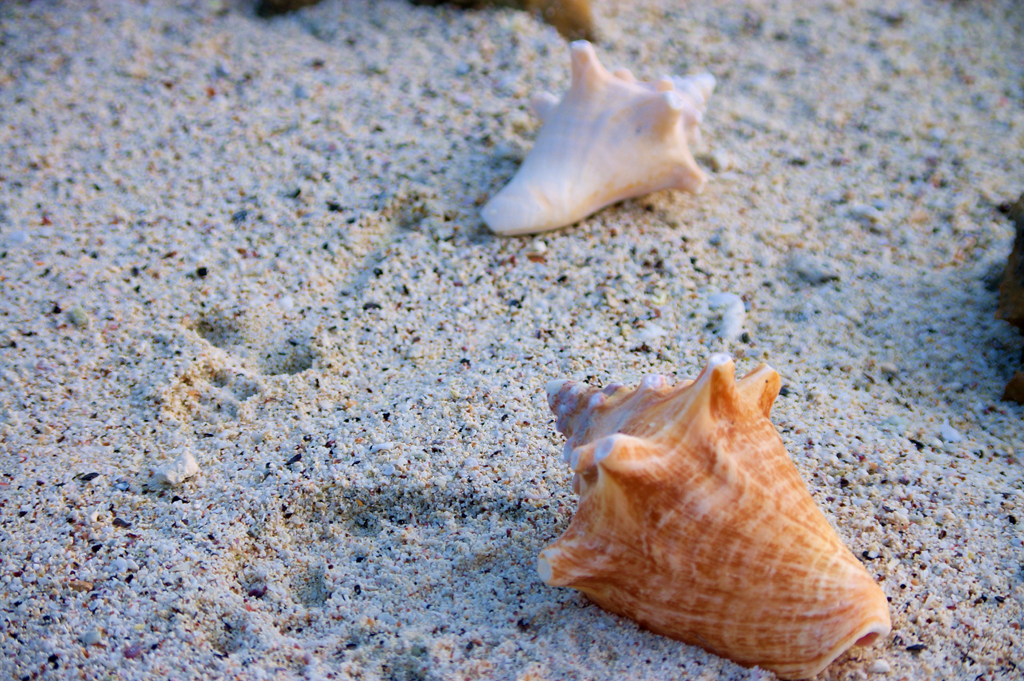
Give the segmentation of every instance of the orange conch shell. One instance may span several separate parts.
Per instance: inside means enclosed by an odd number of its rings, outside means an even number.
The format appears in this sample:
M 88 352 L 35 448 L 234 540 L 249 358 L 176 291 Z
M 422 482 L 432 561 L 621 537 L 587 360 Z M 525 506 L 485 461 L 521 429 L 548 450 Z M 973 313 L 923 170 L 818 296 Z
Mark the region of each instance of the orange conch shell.
M 734 362 L 725 354 L 713 355 L 697 379 L 670 388 L 663 376 L 648 376 L 634 392 L 615 385 L 601 390 L 564 380 L 548 383 L 548 398 L 560 431 L 568 437 L 565 454 L 576 474 L 572 484 L 581 497 L 578 510 L 565 534 L 539 554 L 538 571 L 548 585 L 578 588 L 604 609 L 629 617 L 652 631 L 699 646 L 744 665 L 756 665 L 785 678 L 807 678 L 816 674 L 853 645 L 868 645 L 891 631 L 886 595 L 842 542 L 814 503 L 768 417 L 781 385 L 778 373 L 763 364 L 736 382 Z

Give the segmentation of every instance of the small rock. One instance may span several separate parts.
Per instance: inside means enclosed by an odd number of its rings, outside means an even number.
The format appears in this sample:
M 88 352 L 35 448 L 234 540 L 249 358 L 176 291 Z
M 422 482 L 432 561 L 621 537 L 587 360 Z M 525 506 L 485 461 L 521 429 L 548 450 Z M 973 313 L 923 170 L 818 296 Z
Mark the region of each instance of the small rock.
M 29 233 L 23 230 L 19 230 L 11 233 L 8 237 L 7 242 L 9 247 L 17 247 L 26 245 L 30 240 L 31 238 Z
M 894 376 L 898 375 L 899 371 L 898 367 L 892 363 L 887 362 L 879 364 L 879 368 L 882 372 L 888 376 Z
M 723 229 L 718 231 L 713 236 L 709 238 L 709 244 L 716 247 L 720 251 L 728 257 L 733 257 L 735 255 L 737 242 L 730 232 Z
M 191 452 L 185 450 L 179 457 L 169 464 L 159 469 L 155 472 L 154 477 L 158 483 L 174 486 L 179 484 L 185 480 L 199 472 L 199 467 Z
M 795 242 L 800 240 L 806 230 L 806 226 L 801 221 L 791 221 L 776 226 L 770 233 L 770 238 L 790 242 Z
M 640 343 L 647 343 L 659 337 L 667 335 L 667 331 L 659 325 L 648 322 L 643 328 L 638 331 L 635 337 Z
M 882 659 L 876 659 L 871 665 L 868 670 L 869 672 L 874 673 L 887 673 L 891 671 L 891 667 L 888 662 Z
M 510 144 L 505 142 L 498 142 L 493 149 L 494 158 L 499 161 L 510 160 L 522 161 L 523 156 L 517 148 Z
M 943 441 L 950 443 L 955 443 L 963 441 L 963 437 L 956 429 L 952 427 L 947 418 L 940 427 L 940 435 Z
M 96 629 L 93 629 L 80 636 L 80 640 L 83 645 L 90 646 L 97 646 L 102 644 L 103 638 L 101 632 Z
M 874 225 L 881 221 L 882 217 L 882 213 L 876 208 L 870 205 L 858 203 L 850 205 L 847 211 L 847 215 L 851 218 L 866 225 Z
M 77 328 L 85 329 L 89 327 L 90 323 L 90 318 L 87 312 L 80 306 L 76 306 L 68 311 L 68 318 Z
M 547 245 L 542 239 L 536 239 L 523 251 L 523 255 L 531 262 L 545 262 L 546 260 Z
M 787 164 L 801 167 L 806 166 L 809 162 L 806 154 L 800 148 L 793 146 L 788 146 L 781 151 L 787 158 Z
M 718 173 L 725 172 L 731 170 L 735 167 L 732 156 L 726 152 L 721 150 L 717 150 L 710 153 L 699 156 L 698 159 L 710 168 L 713 172 Z
M 819 285 L 831 281 L 837 281 L 841 278 L 838 273 L 824 261 L 816 257 L 806 254 L 796 254 L 789 263 L 793 271 L 802 280 L 813 285 Z

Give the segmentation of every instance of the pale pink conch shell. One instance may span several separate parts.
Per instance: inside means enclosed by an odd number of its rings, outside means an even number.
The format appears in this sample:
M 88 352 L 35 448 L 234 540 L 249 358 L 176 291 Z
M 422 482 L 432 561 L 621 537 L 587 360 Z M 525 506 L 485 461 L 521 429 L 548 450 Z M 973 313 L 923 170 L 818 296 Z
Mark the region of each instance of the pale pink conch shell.
M 696 193 L 701 191 L 707 179 L 694 160 L 687 143 L 699 139 L 698 125 L 716 81 L 707 73 L 678 78 L 666 77 L 652 83 L 638 82 L 627 69 L 609 72 L 598 62 L 593 46 L 585 40 L 571 43 L 572 85 L 561 101 L 546 92 L 534 97 L 531 106 L 543 123 L 534 146 L 512 180 L 483 207 L 482 218 L 492 231 L 503 236 L 544 232 L 571 224 L 612 203 L 664 189 L 681 189 Z
M 581 496 L 578 510 L 565 534 L 539 554 L 538 571 L 545 584 L 579 589 L 604 609 L 629 617 L 654 632 L 699 646 L 744 665 L 765 668 L 784 678 L 813 677 L 852 645 L 868 645 L 890 633 L 891 625 L 886 595 L 844 544 L 815 504 L 768 416 L 781 387 L 779 374 L 763 364 L 736 382 L 734 362 L 725 354 L 713 355 L 697 379 L 669 387 L 664 376 L 648 376 L 635 391 L 613 385 L 602 390 L 564 380 L 548 383 L 548 401 L 557 418 L 557 429 L 568 437 L 564 455 L 576 473 L 572 486 Z

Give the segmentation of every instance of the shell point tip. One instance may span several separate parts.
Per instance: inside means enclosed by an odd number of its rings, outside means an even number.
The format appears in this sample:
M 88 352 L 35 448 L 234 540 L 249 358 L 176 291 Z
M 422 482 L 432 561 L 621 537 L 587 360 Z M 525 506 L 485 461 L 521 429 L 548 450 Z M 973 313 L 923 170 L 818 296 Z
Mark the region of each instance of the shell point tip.
M 714 368 L 730 362 L 732 361 L 732 357 L 725 353 L 715 353 L 709 357 L 707 365 L 710 368 Z
M 564 385 L 568 382 L 568 379 L 555 379 L 546 383 L 545 388 L 548 397 L 550 398 L 559 393 Z

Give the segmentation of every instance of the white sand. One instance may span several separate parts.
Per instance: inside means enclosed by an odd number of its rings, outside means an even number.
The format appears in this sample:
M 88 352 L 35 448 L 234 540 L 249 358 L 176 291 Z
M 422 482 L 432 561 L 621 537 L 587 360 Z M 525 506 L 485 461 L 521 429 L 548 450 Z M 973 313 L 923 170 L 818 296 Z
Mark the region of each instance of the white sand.
M 541 239 L 493 239 L 478 221 L 479 203 L 508 180 L 537 132 L 525 104 L 535 88 L 561 92 L 568 84 L 568 49 L 553 30 L 519 12 L 413 8 L 401 2 L 326 2 L 289 18 L 259 21 L 248 4 L 194 2 L 2 3 L 0 21 L 0 678 L 715 679 L 769 678 L 606 614 L 574 591 L 546 588 L 535 575 L 534 556 L 566 528 L 576 505 L 542 386 L 555 377 L 633 384 L 649 372 L 692 378 L 712 351 L 729 351 L 743 372 L 767 358 L 788 386 L 772 417 L 818 504 L 892 600 L 893 635 L 873 649 L 856 649 L 826 670 L 825 678 L 1011 678 L 1024 666 L 1024 520 L 1022 408 L 998 399 L 1022 352 L 1018 332 L 993 317 L 998 295 L 985 283 L 1009 252 L 1011 230 L 995 207 L 1021 193 L 1024 140 L 1024 8 L 1014 1 L 793 3 L 596 2 L 603 62 L 647 77 L 709 69 L 717 78 L 698 151 L 723 165 L 700 197 L 667 192 L 614 207 Z M 719 341 L 707 298 L 720 291 L 745 298 L 747 340 Z M 190 452 L 201 470 L 172 489 L 149 489 L 151 474 Z

